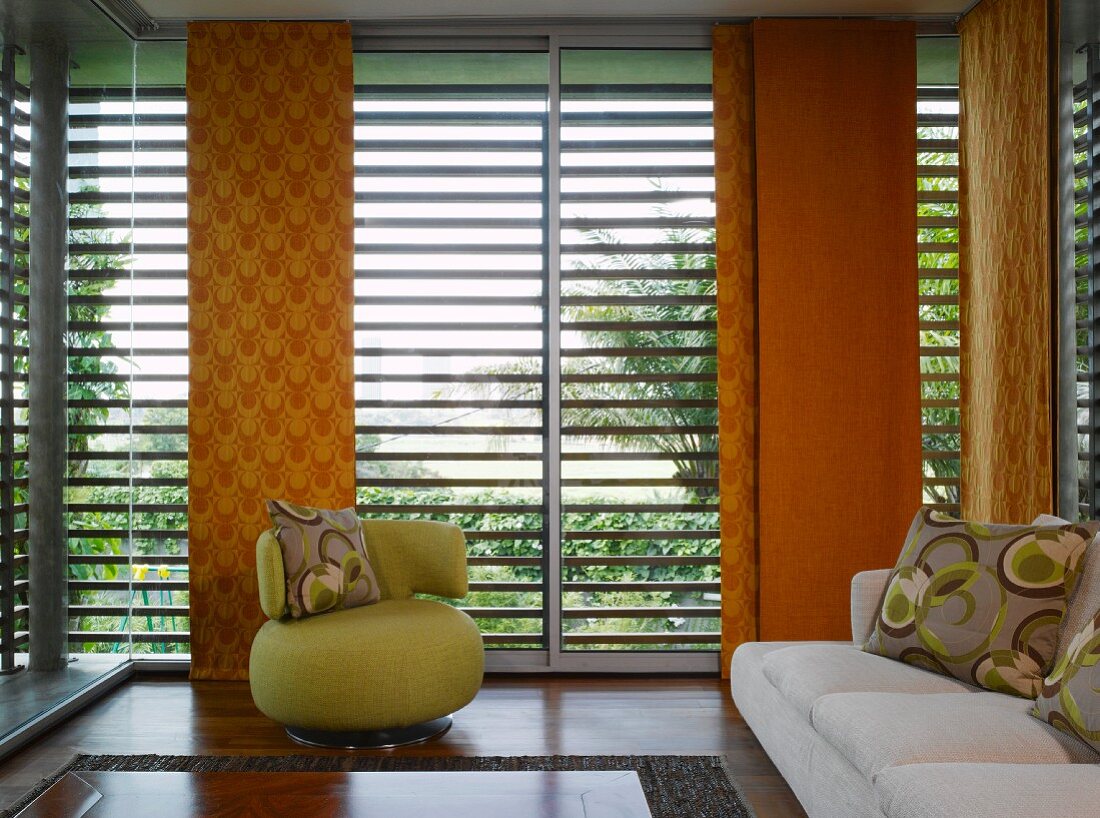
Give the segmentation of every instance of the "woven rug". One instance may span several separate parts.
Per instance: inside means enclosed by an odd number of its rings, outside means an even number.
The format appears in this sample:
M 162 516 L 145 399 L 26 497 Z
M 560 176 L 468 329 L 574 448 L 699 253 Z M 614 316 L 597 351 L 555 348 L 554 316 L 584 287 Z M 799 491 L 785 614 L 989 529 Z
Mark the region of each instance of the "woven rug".
M 314 756 L 300 755 L 278 756 L 231 756 L 79 755 L 0 815 L 4 818 L 14 814 L 70 770 L 146 772 L 352 772 L 393 771 L 637 771 L 654 818 L 752 818 L 754 814 L 736 782 L 730 777 L 722 756 L 522 756 L 514 757 Z

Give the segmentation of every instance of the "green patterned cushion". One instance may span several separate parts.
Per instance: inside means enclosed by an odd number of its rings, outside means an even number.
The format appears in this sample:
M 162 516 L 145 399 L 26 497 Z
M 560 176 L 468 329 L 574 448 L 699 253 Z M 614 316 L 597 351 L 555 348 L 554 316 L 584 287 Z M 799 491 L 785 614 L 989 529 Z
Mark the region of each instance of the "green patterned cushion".
M 1100 628 L 1100 611 L 1069 642 L 1059 656 L 1051 673 L 1044 681 L 1041 692 L 1032 714 L 1066 733 L 1076 736 L 1100 752 Z
M 963 522 L 923 507 L 916 515 L 888 584 L 876 625 L 864 649 L 993 690 L 1035 699 L 1055 652 L 1059 625 L 1065 609 L 1067 588 L 1072 586 L 1081 557 L 1096 531 L 1098 523 L 1032 526 L 1000 525 Z
M 268 500 L 267 505 L 282 552 L 287 585 L 287 603 L 291 617 L 299 618 L 332 610 L 355 607 L 377 602 L 380 596 L 378 584 L 367 555 L 360 522 L 353 507 L 337 511 L 298 506 L 287 502 Z

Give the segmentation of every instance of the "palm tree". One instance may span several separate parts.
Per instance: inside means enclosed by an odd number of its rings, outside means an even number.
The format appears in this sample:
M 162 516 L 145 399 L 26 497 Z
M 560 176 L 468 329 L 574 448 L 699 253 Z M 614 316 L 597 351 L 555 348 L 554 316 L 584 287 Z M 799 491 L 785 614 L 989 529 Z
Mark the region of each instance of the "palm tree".
M 585 240 L 605 253 L 599 266 L 578 262 L 574 269 L 637 271 L 637 277 L 601 278 L 574 283 L 563 289 L 562 323 L 581 340 L 577 347 L 598 353 L 588 357 L 573 356 L 562 358 L 562 401 L 576 402 L 562 411 L 563 426 L 584 428 L 592 431 L 571 436 L 599 443 L 613 442 L 619 449 L 671 455 L 677 479 L 714 480 L 717 476 L 717 448 L 716 327 L 715 282 L 711 274 L 697 277 L 663 276 L 653 271 L 714 270 L 713 228 L 676 227 L 663 230 L 662 240 L 677 250 L 662 254 L 606 253 L 606 248 L 623 243 L 611 230 L 584 230 Z M 537 386 L 496 381 L 481 388 L 501 400 L 529 398 Z M 484 370 L 491 374 L 537 374 L 539 362 L 528 360 Z M 663 350 L 667 354 L 598 355 L 599 349 Z M 631 434 L 616 430 L 635 427 L 661 427 L 661 434 Z M 646 329 L 643 325 L 658 322 L 685 325 L 667 330 Z M 643 400 L 660 400 L 669 405 L 653 407 L 626 404 Z M 692 489 L 698 497 L 714 496 L 714 489 L 697 485 Z M 611 376 L 600 380 L 578 376 Z M 700 248 L 698 252 L 682 249 L 694 245 Z M 658 216 L 669 217 L 668 211 L 658 210 Z M 690 405 L 704 400 L 710 405 Z
M 626 252 L 606 256 L 599 268 L 639 272 L 636 278 L 602 279 L 576 284 L 563 292 L 563 322 L 574 327 L 584 349 L 622 348 L 663 351 L 670 354 L 624 355 L 602 358 L 571 357 L 563 359 L 563 399 L 580 404 L 563 410 L 563 424 L 596 430 L 643 426 L 670 430 L 656 436 L 597 432 L 579 437 L 601 442 L 612 441 L 623 450 L 656 451 L 672 456 L 678 479 L 715 479 L 717 475 L 717 436 L 713 430 L 717 423 L 715 282 L 711 276 L 696 278 L 663 277 L 653 270 L 714 270 L 713 229 L 684 227 L 664 230 L 663 242 L 680 247 L 698 245 L 701 252 L 679 251 L 656 255 L 642 255 Z M 606 247 L 622 243 L 611 230 L 586 231 L 586 240 Z M 592 384 L 570 380 L 570 375 L 582 375 L 595 369 L 614 378 Z M 653 407 L 614 405 L 644 399 L 666 401 L 669 406 Z M 658 331 L 633 327 L 657 322 L 681 324 L 685 327 Z M 707 406 L 674 404 L 701 401 L 712 402 Z M 711 496 L 711 489 L 697 489 L 699 496 Z M 587 265 L 578 265 L 578 269 L 594 269 Z M 613 324 L 626 329 L 606 329 Z

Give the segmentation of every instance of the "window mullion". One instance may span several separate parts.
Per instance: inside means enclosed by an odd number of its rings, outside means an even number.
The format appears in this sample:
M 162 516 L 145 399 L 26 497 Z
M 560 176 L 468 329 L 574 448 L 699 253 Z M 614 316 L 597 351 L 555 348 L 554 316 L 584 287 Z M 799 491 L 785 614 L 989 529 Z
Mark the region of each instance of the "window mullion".
M 556 35 L 549 38 L 549 81 L 546 144 L 544 203 L 546 266 L 544 315 L 546 356 L 543 363 L 544 381 L 544 495 L 545 501 L 544 580 L 545 584 L 544 601 L 545 628 L 550 668 L 556 668 L 560 662 L 562 644 L 561 611 L 562 607 L 561 516 L 561 286 L 560 278 L 561 256 L 561 117 L 560 46 Z

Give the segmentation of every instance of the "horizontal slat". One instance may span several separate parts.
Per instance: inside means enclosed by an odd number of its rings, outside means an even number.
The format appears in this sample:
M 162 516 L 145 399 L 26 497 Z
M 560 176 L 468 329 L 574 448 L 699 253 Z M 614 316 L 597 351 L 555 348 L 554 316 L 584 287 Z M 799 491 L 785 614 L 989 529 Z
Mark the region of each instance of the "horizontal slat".
M 133 124 L 135 115 L 127 113 L 111 113 L 80 111 L 70 111 L 69 116 L 69 129 L 73 130 L 85 128 L 100 128 L 106 126 L 120 125 L 124 126 Z M 142 113 L 138 115 L 141 125 L 150 126 L 167 126 L 186 127 L 186 116 L 184 112 L 174 113 Z
M 82 513 L 126 513 L 131 512 L 137 514 L 147 513 L 151 514 L 166 513 L 177 513 L 186 514 L 188 509 L 187 503 L 177 504 L 165 503 L 161 504 L 143 503 L 136 503 L 132 504 L 122 503 L 115 504 L 109 503 L 69 503 L 66 507 L 67 512 L 71 514 Z
M 67 532 L 67 539 L 99 539 L 106 538 L 152 540 L 169 540 L 177 542 L 181 547 L 187 541 L 188 533 L 187 529 L 151 529 L 133 528 L 129 529 L 81 528 L 70 528 Z M 158 563 L 183 565 L 187 564 L 187 554 L 158 556 L 136 555 L 133 558 L 135 564 L 147 564 Z M 125 555 L 72 555 L 70 562 L 84 561 L 86 559 L 108 563 L 127 564 L 131 558 Z
M 473 581 L 469 583 L 469 591 L 472 593 L 483 592 L 524 592 L 541 593 L 543 585 L 538 582 L 483 582 Z
M 718 462 L 717 452 L 668 452 L 638 451 L 636 452 L 566 452 L 561 455 L 561 460 L 569 462 L 618 461 L 659 461 L 686 462 Z
M 357 479 L 356 485 L 363 487 L 376 487 L 383 488 L 387 487 L 430 488 L 480 488 L 503 487 L 519 487 L 536 488 L 541 486 L 541 480 L 535 479 L 456 478 L 449 479 L 435 478 L 384 478 L 373 477 Z
M 414 504 L 396 503 L 394 504 L 360 504 L 356 506 L 357 511 L 364 514 L 395 515 L 407 516 L 416 515 L 512 514 L 541 514 L 543 509 L 542 505 L 520 504 L 471 504 L 467 503 L 441 504 Z
M 957 128 L 959 124 L 959 115 L 956 113 L 935 113 L 917 112 L 917 128 L 924 128 L 933 127 L 944 128 Z
M 533 399 L 422 399 L 398 400 L 365 399 L 356 401 L 355 408 L 400 409 L 412 409 L 416 408 L 433 409 L 474 409 L 507 408 L 538 409 L 542 406 L 541 400 Z
M 605 567 L 626 566 L 714 566 L 719 564 L 719 556 L 648 555 L 632 556 L 615 556 L 593 555 L 591 556 L 563 556 L 563 564 L 570 567 L 601 566 Z
M 492 347 L 472 348 L 454 347 L 445 349 L 434 347 L 392 347 L 386 348 L 374 347 L 358 348 L 355 352 L 356 357 L 471 357 L 541 357 L 543 353 L 542 348 L 517 348 L 513 349 Z
M 117 591 L 161 591 L 184 592 L 188 591 L 188 582 L 177 580 L 152 580 L 148 579 L 143 581 L 117 580 L 69 580 L 67 586 L 70 591 L 94 591 L 98 592 Z
M 598 634 L 588 633 L 578 634 L 564 633 L 563 638 L 564 645 L 597 645 L 601 644 L 618 645 L 697 644 L 720 644 L 720 632 L 706 632 L 632 633 L 614 632 L 616 633 Z
M 957 203 L 959 200 L 959 192 L 956 190 L 922 190 L 917 192 L 917 199 L 918 203 Z
M 542 619 L 542 608 L 488 608 L 480 607 L 476 608 L 462 607 L 461 609 L 468 615 L 475 619 Z
M 440 461 L 463 462 L 511 462 L 541 461 L 542 455 L 537 452 L 356 452 L 356 460 L 360 462 L 436 462 Z
M 589 592 L 607 592 L 630 591 L 647 592 L 718 593 L 721 585 L 717 582 L 664 581 L 644 582 L 575 582 L 565 581 L 562 585 L 564 591 Z
M 720 534 L 717 529 L 709 530 L 687 530 L 576 530 L 563 532 L 563 539 L 567 541 L 618 541 L 637 540 L 660 541 L 678 539 L 696 540 L 717 539 Z
M 716 619 L 722 615 L 722 609 L 717 606 L 709 607 L 686 607 L 670 606 L 666 608 L 563 608 L 561 612 L 562 619 Z
M 490 634 L 482 634 L 483 641 L 486 646 L 499 645 L 544 645 L 544 637 L 540 634 L 508 634 L 492 633 Z
M 154 574 L 158 566 L 188 566 L 188 558 L 187 554 L 167 555 L 142 555 L 88 554 L 74 553 L 70 552 L 67 559 L 68 563 L 74 565 L 110 565 L 123 566 L 131 564 L 136 567 L 146 567 Z M 92 532 L 81 532 L 77 530 L 81 535 L 92 536 Z M 178 535 L 186 536 L 186 531 L 175 532 Z M 74 536 L 70 529 L 69 539 L 79 538 Z
M 656 426 L 577 426 L 563 425 L 560 430 L 563 436 L 583 436 L 587 437 L 604 436 L 640 436 L 663 435 L 712 435 L 717 434 L 719 428 L 715 425 L 678 425 Z
M 689 373 L 589 373 L 576 374 L 569 373 L 561 375 L 561 383 L 566 384 L 600 384 L 611 383 L 640 384 L 651 383 L 660 384 L 683 383 L 717 383 L 717 372 Z
M 629 321 L 581 320 L 583 321 L 561 321 L 561 327 L 563 331 L 596 332 L 700 332 L 715 331 L 717 327 L 717 320 L 688 321 L 667 320 L 663 321 L 645 320 Z
M 70 644 L 77 644 L 93 642 L 115 643 L 124 645 L 130 642 L 141 644 L 190 644 L 190 634 L 186 631 L 176 631 L 154 632 L 132 630 L 127 632 L 95 631 L 76 631 L 68 633 L 68 640 Z
M 497 374 L 475 373 L 451 374 L 432 373 L 410 374 L 356 373 L 354 377 L 355 382 L 366 383 L 503 383 L 535 384 L 542 383 L 542 376 L 538 374 L 523 374 L 501 373 Z
M 137 618 L 149 616 L 156 617 L 171 617 L 179 619 L 189 619 L 189 608 L 185 605 L 136 605 L 131 607 L 106 605 L 68 605 L 68 613 L 70 617 L 132 617 Z M 115 636 L 125 636 L 123 632 Z
M 363 425 L 354 427 L 357 434 L 389 435 L 479 435 L 522 436 L 541 435 L 543 430 L 541 426 L 476 426 L 454 425 Z

